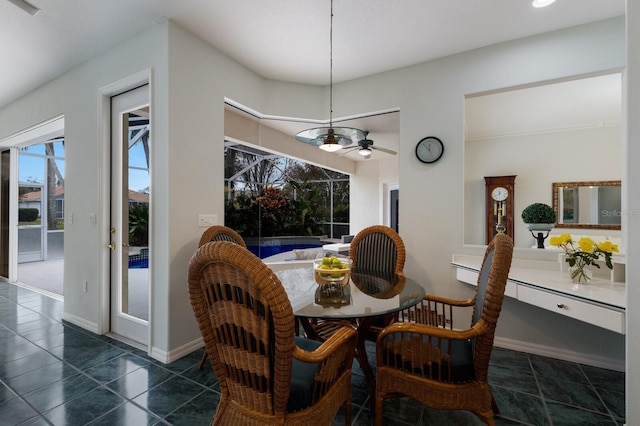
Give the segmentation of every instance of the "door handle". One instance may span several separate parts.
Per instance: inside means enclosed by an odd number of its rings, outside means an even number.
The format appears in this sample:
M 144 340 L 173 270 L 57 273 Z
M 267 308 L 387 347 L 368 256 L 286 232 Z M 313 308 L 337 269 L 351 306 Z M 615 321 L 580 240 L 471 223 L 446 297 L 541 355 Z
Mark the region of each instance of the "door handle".
M 106 247 L 110 248 L 111 250 L 115 250 L 116 246 L 116 243 L 115 242 L 111 242 L 111 243 L 106 245 Z

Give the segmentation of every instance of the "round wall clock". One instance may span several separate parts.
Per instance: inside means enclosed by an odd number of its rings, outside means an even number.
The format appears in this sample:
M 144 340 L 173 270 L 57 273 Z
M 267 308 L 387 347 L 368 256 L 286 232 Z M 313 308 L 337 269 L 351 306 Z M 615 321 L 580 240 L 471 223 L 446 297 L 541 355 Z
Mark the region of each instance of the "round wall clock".
M 442 157 L 444 150 L 444 146 L 442 142 L 439 138 L 433 136 L 429 136 L 420 140 L 416 146 L 415 152 L 416 156 L 421 162 L 426 163 L 434 163 Z

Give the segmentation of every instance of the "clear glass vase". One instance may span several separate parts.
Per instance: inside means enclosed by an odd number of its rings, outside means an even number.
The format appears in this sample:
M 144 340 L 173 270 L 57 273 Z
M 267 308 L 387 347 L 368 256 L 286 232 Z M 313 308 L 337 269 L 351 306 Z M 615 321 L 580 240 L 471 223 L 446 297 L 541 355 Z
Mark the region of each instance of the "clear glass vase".
M 587 284 L 591 280 L 593 276 L 593 272 L 590 265 L 582 264 L 577 264 L 574 266 L 569 268 L 569 273 L 571 278 L 574 283 L 581 284 Z

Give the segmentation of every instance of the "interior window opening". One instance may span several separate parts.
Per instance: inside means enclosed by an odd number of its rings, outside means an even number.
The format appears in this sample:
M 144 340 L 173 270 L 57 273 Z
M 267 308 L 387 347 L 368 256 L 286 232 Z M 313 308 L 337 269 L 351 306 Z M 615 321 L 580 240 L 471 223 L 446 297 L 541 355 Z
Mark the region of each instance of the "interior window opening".
M 340 242 L 341 236 L 349 234 L 349 194 L 350 184 L 348 175 L 309 164 L 238 143 L 226 141 L 224 150 L 225 160 L 225 225 L 237 231 L 243 238 L 252 252 L 262 259 L 294 250 L 316 248 L 329 243 Z

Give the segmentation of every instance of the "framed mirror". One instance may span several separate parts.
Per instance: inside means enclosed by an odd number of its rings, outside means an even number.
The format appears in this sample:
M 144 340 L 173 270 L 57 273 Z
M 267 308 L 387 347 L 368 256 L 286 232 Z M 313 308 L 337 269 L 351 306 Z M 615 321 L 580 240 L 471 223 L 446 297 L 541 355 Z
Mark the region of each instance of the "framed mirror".
M 556 228 L 563 228 L 604 229 L 621 230 L 621 181 L 587 181 L 585 182 L 552 182 L 552 191 L 553 207 L 557 214 Z

